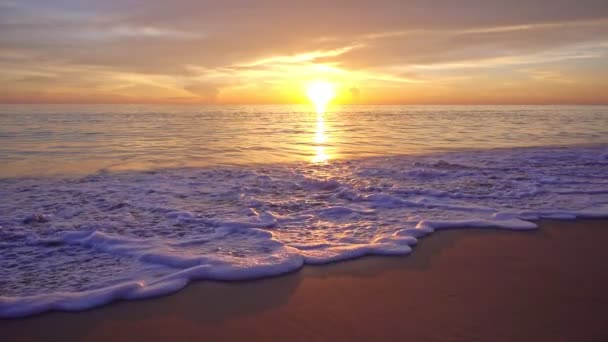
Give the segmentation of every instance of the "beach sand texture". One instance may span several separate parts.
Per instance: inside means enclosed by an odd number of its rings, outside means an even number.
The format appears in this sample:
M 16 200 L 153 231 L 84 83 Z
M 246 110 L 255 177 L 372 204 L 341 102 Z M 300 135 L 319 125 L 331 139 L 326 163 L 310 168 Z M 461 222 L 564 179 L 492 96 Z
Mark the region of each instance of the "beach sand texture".
M 411 255 L 404 257 L 368 257 L 348 262 L 321 266 L 309 266 L 289 275 L 253 281 L 235 282 L 200 281 L 173 295 L 151 300 L 120 302 L 89 311 L 72 313 L 57 312 L 21 319 L 0 321 L 0 330 L 4 341 L 84 340 L 89 341 L 163 340 L 250 341 L 326 341 L 330 340 L 361 341 L 377 340 L 444 341 L 604 341 L 608 339 L 608 315 L 604 314 L 608 303 L 608 248 L 608 220 L 580 220 L 576 221 L 542 221 L 539 230 L 523 232 L 472 229 L 440 232 L 422 240 Z

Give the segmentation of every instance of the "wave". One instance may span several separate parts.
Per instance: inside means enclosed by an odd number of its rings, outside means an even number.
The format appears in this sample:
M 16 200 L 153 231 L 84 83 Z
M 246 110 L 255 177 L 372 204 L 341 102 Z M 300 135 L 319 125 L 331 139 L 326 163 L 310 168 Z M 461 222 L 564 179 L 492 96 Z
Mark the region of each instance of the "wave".
M 52 310 L 83 310 L 121 299 L 147 298 L 177 291 L 193 279 L 238 280 L 272 276 L 294 271 L 306 264 L 321 264 L 370 255 L 407 255 L 420 238 L 438 230 L 471 227 L 522 230 L 537 229 L 534 220 L 543 219 L 608 218 L 608 145 L 595 146 L 527 148 L 456 152 L 418 156 L 402 156 L 339 161 L 323 164 L 304 163 L 267 166 L 171 169 L 141 172 L 99 173 L 79 178 L 14 178 L 0 181 L 0 317 L 21 317 Z

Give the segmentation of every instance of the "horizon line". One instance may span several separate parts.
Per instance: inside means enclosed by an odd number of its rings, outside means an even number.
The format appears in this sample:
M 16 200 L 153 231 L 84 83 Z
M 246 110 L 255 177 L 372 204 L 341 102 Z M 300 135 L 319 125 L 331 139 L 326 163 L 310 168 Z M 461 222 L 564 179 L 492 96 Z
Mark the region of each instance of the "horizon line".
M 528 103 L 524 102 L 518 103 L 499 102 L 483 103 L 452 103 L 448 102 L 444 103 L 422 102 L 418 103 L 339 103 L 329 105 L 331 106 L 406 106 L 410 105 L 415 106 L 440 106 L 444 105 L 449 106 L 490 106 L 494 105 L 499 106 L 608 106 L 608 102 L 591 103 L 585 102 L 538 102 Z M 193 106 L 234 106 L 238 105 L 255 106 L 299 105 L 313 105 L 308 103 L 227 103 L 198 103 L 176 102 L 168 102 L 164 103 L 156 102 L 0 102 L 0 106 L 5 105 L 141 105 L 164 106 L 174 105 Z

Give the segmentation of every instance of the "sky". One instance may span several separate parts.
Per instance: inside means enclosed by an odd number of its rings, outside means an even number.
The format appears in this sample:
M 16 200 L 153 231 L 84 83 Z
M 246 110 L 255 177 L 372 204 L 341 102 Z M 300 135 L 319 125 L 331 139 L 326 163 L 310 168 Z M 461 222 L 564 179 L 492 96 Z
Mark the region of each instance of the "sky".
M 335 85 L 337 103 L 398 104 L 608 104 L 608 0 L 496 0 L 326 1 L 266 1 L 108 0 L 104 1 L 70 0 L 0 1 L 0 103 L 190 103 L 199 104 L 302 103 L 306 101 L 305 84 L 322 79 Z

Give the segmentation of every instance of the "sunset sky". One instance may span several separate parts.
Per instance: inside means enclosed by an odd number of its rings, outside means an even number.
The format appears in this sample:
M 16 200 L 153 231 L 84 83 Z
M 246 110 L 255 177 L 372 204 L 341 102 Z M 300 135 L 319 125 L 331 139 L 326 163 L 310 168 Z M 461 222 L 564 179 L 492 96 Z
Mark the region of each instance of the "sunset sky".
M 608 100 L 608 0 L 530 0 L 500 1 L 496 0 L 330 1 L 136 1 L 132 0 L 84 1 L 8 1 L 0 0 L 0 103 L 301 103 L 307 101 L 304 89 L 309 82 L 322 79 L 336 85 L 337 103 L 406 104 L 565 103 L 606 104 Z

